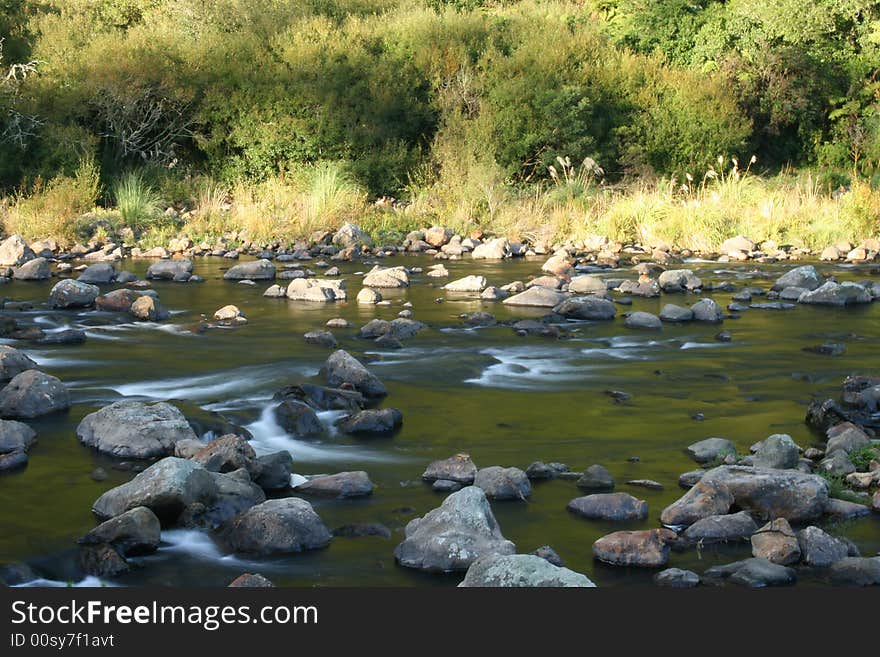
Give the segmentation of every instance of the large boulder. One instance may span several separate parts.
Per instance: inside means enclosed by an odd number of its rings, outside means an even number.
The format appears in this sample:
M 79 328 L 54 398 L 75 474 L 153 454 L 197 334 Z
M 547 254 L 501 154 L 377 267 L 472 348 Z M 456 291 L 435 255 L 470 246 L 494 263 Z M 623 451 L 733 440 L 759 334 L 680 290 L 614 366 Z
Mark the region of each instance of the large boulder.
M 755 515 L 765 518 L 784 518 L 793 523 L 805 522 L 820 517 L 825 510 L 828 499 L 828 484 L 822 477 L 793 470 L 783 470 L 742 466 L 723 466 L 707 471 L 699 483 L 716 488 L 725 488 L 733 498 L 733 504 L 741 509 L 751 510 Z M 696 490 L 697 486 L 672 506 L 678 505 Z
M 217 495 L 211 500 L 196 502 L 188 506 L 180 516 L 178 522 L 184 526 L 210 530 L 215 530 L 245 511 L 266 501 L 266 496 L 262 489 L 252 482 L 246 470 L 242 469 L 228 474 L 212 472 L 210 474 L 217 488 Z
M 38 417 L 52 413 L 66 410 L 71 406 L 70 395 L 67 388 L 59 379 L 36 370 L 27 370 L 17 375 L 4 387 L 0 391 L 0 418 L 26 419 Z
M 554 307 L 554 312 L 567 318 L 574 319 L 597 321 L 611 320 L 616 316 L 616 309 L 614 303 L 606 299 L 594 296 L 580 296 L 564 300 Z
M 20 266 L 14 269 L 13 278 L 17 280 L 30 281 L 37 281 L 48 280 L 51 276 L 51 270 L 49 262 L 46 258 L 40 257 L 28 261 Z
M 83 545 L 94 545 L 109 544 L 125 557 L 153 552 L 159 547 L 161 527 L 158 517 L 148 508 L 140 506 L 134 508 L 104 522 L 93 529 L 80 539 L 79 543 Z
M 460 453 L 446 459 L 438 460 L 431 462 L 422 475 L 422 479 L 429 482 L 433 482 L 439 480 L 451 481 L 466 485 L 473 484 L 478 469 L 468 454 Z
M 401 267 L 384 268 L 376 267 L 367 274 L 363 280 L 363 286 L 371 288 L 400 288 L 409 286 L 409 277 L 405 267 Z
M 36 257 L 33 251 L 22 237 L 16 235 L 12 235 L 4 240 L 0 245 L 0 266 L 19 266 Z
M 589 275 L 583 275 L 572 278 L 568 285 L 568 289 L 571 293 L 579 295 L 593 295 L 604 296 L 607 292 L 607 286 L 604 280 L 598 277 Z
M 790 287 L 803 288 L 809 291 L 815 290 L 821 286 L 823 280 L 813 265 L 805 265 L 791 269 L 777 279 L 772 287 L 773 291 L 780 291 Z
M 533 286 L 520 293 L 509 297 L 503 300 L 502 303 L 511 306 L 538 307 L 552 308 L 560 303 L 567 297 L 566 293 L 539 286 Z
M 736 455 L 736 447 L 732 442 L 726 439 L 718 437 L 712 437 L 697 442 L 690 445 L 686 448 L 686 453 L 695 461 L 700 464 L 709 463 L 729 454 Z
M 259 468 L 256 463 L 256 453 L 247 440 L 237 434 L 228 434 L 211 441 L 193 454 L 190 459 L 204 467 L 208 471 L 218 473 L 231 473 L 243 469 L 250 475 L 255 476 L 259 475 Z M 186 439 L 179 438 L 174 442 L 179 442 Z
M 322 369 L 328 386 L 333 387 L 350 386 L 368 398 L 377 398 L 387 396 L 387 390 L 383 383 L 356 359 L 344 350 L 337 350 L 331 354 L 325 362 Z
M 531 487 L 528 477 L 521 469 L 513 467 L 506 468 L 499 466 L 491 466 L 479 470 L 475 476 L 473 485 L 481 488 L 489 499 L 501 500 L 516 499 L 525 499 L 531 495 Z
M 325 428 L 314 410 L 306 403 L 293 399 L 284 399 L 274 410 L 275 419 L 284 431 L 298 437 L 307 438 L 317 437 L 325 433 Z
M 602 537 L 594 542 L 592 549 L 595 558 L 608 564 L 620 566 L 656 567 L 663 566 L 667 563 L 671 544 L 676 538 L 676 533 L 666 529 L 652 529 L 637 531 L 619 531 Z
M 100 310 L 115 312 L 130 312 L 133 305 L 142 295 L 134 290 L 123 288 L 109 292 L 105 295 L 98 296 L 95 301 L 95 306 Z
M 298 492 L 318 496 L 342 499 L 364 497 L 371 495 L 374 489 L 374 485 L 365 471 L 352 471 L 326 475 L 316 475 L 294 488 Z
M 276 268 L 274 264 L 268 260 L 263 259 L 244 262 L 235 265 L 225 272 L 223 278 L 226 280 L 251 280 L 255 281 L 260 280 L 274 280 L 276 273 Z
M 121 458 L 149 458 L 173 454 L 175 444 L 181 440 L 198 438 L 179 409 L 165 402 L 151 404 L 123 400 L 112 404 L 84 417 L 76 429 L 77 436 L 83 444 L 94 448 L 101 452 Z
M 37 363 L 27 356 L 24 352 L 7 345 L 0 345 L 0 388 L 19 374 L 28 370 L 34 370 L 38 367 Z
M 472 258 L 476 260 L 481 259 L 500 260 L 508 257 L 512 254 L 510 242 L 504 238 L 497 238 L 490 241 L 477 245 L 472 252 Z
M 567 506 L 568 510 L 579 516 L 591 519 L 614 521 L 639 521 L 647 519 L 648 505 L 646 501 L 638 499 L 626 493 L 619 492 L 617 493 L 600 493 L 579 497 L 570 501 Z
M 231 521 L 226 536 L 227 540 L 234 552 L 240 552 L 264 555 L 293 553 L 326 547 L 331 541 L 331 534 L 310 503 L 302 499 L 290 497 L 270 500 L 252 507 Z
M 830 280 L 815 290 L 803 292 L 796 300 L 800 303 L 805 304 L 828 305 L 841 307 L 849 305 L 869 303 L 873 300 L 871 294 L 862 286 L 852 282 L 837 283 Z
M 492 555 L 512 555 L 515 551 L 515 545 L 503 537 L 485 494 L 480 487 L 468 486 L 446 497 L 441 506 L 410 522 L 405 529 L 405 539 L 394 550 L 396 560 L 403 566 L 431 572 L 445 572 L 465 570 L 477 559 Z
M 540 556 L 520 554 L 516 555 L 490 555 L 479 559 L 472 563 L 459 587 L 493 588 L 498 587 L 583 587 L 592 588 L 596 585 L 584 575 L 563 567 L 556 566 Z
M 109 263 L 96 263 L 88 266 L 85 270 L 84 269 L 76 279 L 81 282 L 94 285 L 109 284 L 116 278 L 116 270 L 113 264 Z
M 579 488 L 586 491 L 595 492 L 601 492 L 613 490 L 615 483 L 613 477 L 605 467 L 599 464 L 593 464 L 586 469 L 576 483 Z
M 398 430 L 402 424 L 403 420 L 402 412 L 395 408 L 387 408 L 383 409 L 371 409 L 363 410 L 341 419 L 337 425 L 344 433 L 356 435 L 385 435 L 390 434 Z
M 100 292 L 97 286 L 70 279 L 64 279 L 55 284 L 50 292 L 49 299 L 49 306 L 57 309 L 84 308 L 93 306 Z
M 624 324 L 627 328 L 643 330 L 659 330 L 663 327 L 660 318 L 651 313 L 641 311 L 637 311 L 627 314 Z
M 688 322 L 693 320 L 694 314 L 690 308 L 687 308 L 673 304 L 665 304 L 661 310 L 659 317 L 661 321 L 668 322 Z
M 293 468 L 293 460 L 290 452 L 283 450 L 260 456 L 256 460 L 258 472 L 255 481 L 263 490 L 281 490 L 289 488 L 291 484 L 291 476 Z
M 723 319 L 723 312 L 720 306 L 713 300 L 708 298 L 704 298 L 689 307 L 693 314 L 693 321 L 713 323 L 720 323 Z
M 871 445 L 871 441 L 868 435 L 858 426 L 850 422 L 845 422 L 830 428 L 826 433 L 827 441 L 825 452 L 828 457 L 838 452 L 842 452 L 848 454 L 856 450 L 862 449 Z
M 26 452 L 33 444 L 36 440 L 36 432 L 30 427 L 23 423 L 11 420 L 0 420 L 0 455 L 21 451 Z
M 174 524 L 182 512 L 195 503 L 209 504 L 217 498 L 218 492 L 217 484 L 211 474 L 200 465 L 189 460 L 173 457 L 167 457 L 150 466 L 130 481 L 107 491 L 97 499 L 92 508 L 93 513 L 100 519 L 113 518 L 139 506 L 147 507 L 165 524 Z
M 184 259 L 161 260 L 150 265 L 145 276 L 147 279 L 160 280 L 170 280 L 178 282 L 188 282 L 192 276 L 193 269 L 193 265 L 192 261 Z

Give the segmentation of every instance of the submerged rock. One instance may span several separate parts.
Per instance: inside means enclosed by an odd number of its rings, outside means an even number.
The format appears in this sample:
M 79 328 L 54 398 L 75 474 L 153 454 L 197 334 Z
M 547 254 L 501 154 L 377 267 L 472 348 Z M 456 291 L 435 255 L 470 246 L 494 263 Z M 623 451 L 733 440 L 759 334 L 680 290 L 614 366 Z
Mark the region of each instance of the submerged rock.
M 556 306 L 566 298 L 568 294 L 540 286 L 535 286 L 529 288 L 522 292 L 509 297 L 503 300 L 502 303 L 511 306 L 540 307 L 544 307 L 551 308 Z
M 781 565 L 775 564 L 765 559 L 757 558 L 751 558 L 729 564 L 708 569 L 705 573 L 705 577 L 726 579 L 732 583 L 755 588 L 761 588 L 771 586 L 789 585 L 795 583 L 796 575 L 794 569 Z
M 647 519 L 648 505 L 646 501 L 638 499 L 626 493 L 619 492 L 617 493 L 599 493 L 576 498 L 570 501 L 567 506 L 568 510 L 579 516 L 586 518 L 613 521 L 638 521 Z
M 588 467 L 577 481 L 576 485 L 583 490 L 600 492 L 605 491 L 611 491 L 614 487 L 614 480 L 610 473 L 601 465 L 595 464 Z
M 593 296 L 584 296 L 582 297 L 574 297 L 563 301 L 554 307 L 554 312 L 567 318 L 594 321 L 605 321 L 613 319 L 617 312 L 614 303 L 606 299 Z
M 319 496 L 341 499 L 363 497 L 371 495 L 375 487 L 365 471 L 352 471 L 350 472 L 342 472 L 330 475 L 318 475 L 310 478 L 305 482 L 295 487 L 297 492 Z
M 392 433 L 399 429 L 403 421 L 402 412 L 395 408 L 388 408 L 384 409 L 373 409 L 363 410 L 340 420 L 337 426 L 344 432 L 349 434 L 372 435 L 382 435 Z

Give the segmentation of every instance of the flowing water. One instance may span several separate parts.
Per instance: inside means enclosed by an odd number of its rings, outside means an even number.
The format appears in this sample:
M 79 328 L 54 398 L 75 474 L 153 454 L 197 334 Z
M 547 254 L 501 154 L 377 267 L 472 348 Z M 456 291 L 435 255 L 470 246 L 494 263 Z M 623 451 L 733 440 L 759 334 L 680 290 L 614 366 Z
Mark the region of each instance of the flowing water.
M 678 474 L 695 467 L 682 450 L 691 443 L 710 436 L 725 436 L 746 454 L 750 445 L 772 433 L 789 433 L 802 448 L 817 442 L 803 420 L 812 396 L 838 396 L 842 379 L 851 373 L 877 374 L 879 304 L 843 310 L 804 306 L 788 311 L 750 310 L 723 323 L 734 339 L 728 343 L 716 341 L 717 324 L 665 325 L 661 332 L 628 331 L 621 322 L 571 323 L 572 338 L 517 337 L 509 327 L 465 328 L 457 316 L 477 310 L 492 311 L 500 320 L 542 316 L 542 309 L 515 309 L 441 291 L 444 281 L 415 275 L 410 289 L 382 292 L 392 307 L 359 306 L 355 301 L 365 263 L 341 264 L 351 302 L 314 304 L 262 297 L 266 284 L 250 286 L 222 281 L 223 259 L 197 259 L 195 272 L 208 279 L 202 284 L 154 283 L 163 303 L 174 314 L 165 324 L 135 323 L 111 313 L 50 311 L 44 306 L 52 283 L 15 282 L 0 289 L 7 298 L 34 302 L 34 310 L 13 312 L 23 323 L 36 322 L 45 330 L 85 327 L 89 339 L 82 345 L 24 348 L 45 371 L 62 379 L 71 388 L 74 404 L 69 413 L 31 422 L 39 435 L 25 470 L 0 476 L 0 562 L 28 561 L 47 579 L 40 582 L 95 584 L 94 577 L 82 581 L 69 567 L 77 538 L 96 525 L 89 508 L 101 493 L 133 476 L 78 442 L 74 430 L 81 417 L 119 398 L 171 401 L 204 431 L 216 426 L 218 415 L 249 430 L 257 453 L 288 449 L 301 475 L 365 469 L 378 489 L 364 500 L 310 500 L 329 528 L 351 523 L 384 523 L 394 537 L 335 538 L 327 549 L 265 560 L 227 554 L 205 532 L 166 530 L 158 553 L 132 560 L 132 571 L 106 584 L 225 585 L 241 572 L 260 572 L 282 586 L 367 585 L 426 586 L 456 584 L 462 576 L 430 576 L 395 565 L 392 553 L 406 523 L 443 501 L 419 477 L 429 461 L 464 451 L 481 467 L 496 465 L 524 467 L 536 460 L 565 462 L 575 471 L 600 462 L 612 472 L 618 488 L 648 501 L 650 512 L 646 522 L 613 523 L 585 520 L 567 513 L 566 503 L 581 494 L 572 480 L 535 481 L 530 501 L 491 503 L 504 534 L 524 553 L 550 543 L 572 569 L 585 573 L 600 586 L 648 584 L 653 571 L 605 566 L 592 559 L 591 543 L 610 531 L 657 527 L 660 510 L 679 497 Z M 391 391 L 383 404 L 403 411 L 403 429 L 392 438 L 360 439 L 330 432 L 324 440 L 306 441 L 284 433 L 272 418 L 272 394 L 283 386 L 316 378 L 329 350 L 305 343 L 301 335 L 335 317 L 345 317 L 353 327 L 334 331 L 341 346 L 366 362 Z M 398 351 L 385 351 L 355 337 L 356 329 L 374 317 L 393 319 L 407 300 L 413 304 L 414 317 L 429 326 Z M 780 265 L 689 263 L 703 280 L 769 287 Z M 497 285 L 539 274 L 541 258 L 500 263 L 446 262 L 452 278 L 478 272 Z M 747 544 L 672 553 L 669 565 L 697 570 L 751 555 Z M 825 528 L 854 540 L 866 557 L 880 552 L 880 517 L 874 516 Z M 250 321 L 245 327 L 194 333 L 189 327 L 228 302 L 239 306 Z M 693 304 L 696 295 L 664 295 L 662 299 L 635 299 L 632 309 L 658 313 L 664 303 Z M 826 340 L 846 343 L 846 354 L 834 358 L 801 351 Z M 872 278 L 869 268 L 820 266 L 840 279 Z M 664 484 L 662 492 L 627 486 L 622 482 L 646 478 Z M 431 259 L 416 256 L 388 259 L 382 264 L 431 265 Z M 125 261 L 121 266 L 143 276 L 149 261 Z M 604 392 L 622 390 L 632 398 L 617 404 Z M 110 476 L 98 483 L 89 476 L 100 465 Z M 711 293 L 725 307 L 732 294 Z M 607 271 L 609 277 L 632 276 L 631 272 Z M 820 581 L 807 573 L 801 583 Z M 322 414 L 330 427 L 335 415 Z

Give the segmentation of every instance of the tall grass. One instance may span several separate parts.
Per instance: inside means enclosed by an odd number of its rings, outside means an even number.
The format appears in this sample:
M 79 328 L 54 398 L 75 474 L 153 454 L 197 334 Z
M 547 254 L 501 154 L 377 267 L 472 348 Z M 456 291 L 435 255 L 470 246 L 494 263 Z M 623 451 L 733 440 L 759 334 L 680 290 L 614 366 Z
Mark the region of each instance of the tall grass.
M 159 217 L 161 212 L 160 207 L 161 199 L 156 191 L 145 178 L 143 174 L 137 171 L 132 171 L 123 175 L 113 186 L 113 196 L 122 223 L 136 232 L 146 230 Z

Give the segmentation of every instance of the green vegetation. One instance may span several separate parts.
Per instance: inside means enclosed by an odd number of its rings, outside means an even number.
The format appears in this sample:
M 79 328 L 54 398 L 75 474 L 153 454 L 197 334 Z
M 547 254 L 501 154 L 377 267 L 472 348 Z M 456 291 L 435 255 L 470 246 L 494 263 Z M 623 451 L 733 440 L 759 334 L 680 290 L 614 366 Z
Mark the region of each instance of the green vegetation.
M 876 461 L 880 462 L 880 449 L 868 446 L 852 451 L 849 455 L 850 460 L 856 468 L 857 471 L 864 472 L 868 471 L 872 461 Z
M 667 241 L 705 249 L 736 233 L 817 247 L 839 239 L 859 240 L 878 235 L 880 205 L 880 0 L 781 0 L 769 4 L 735 0 L 306 0 L 0 0 L 0 189 L 5 189 L 4 228 L 31 237 L 70 237 L 77 231 L 77 213 L 97 209 L 110 223 L 143 233 L 171 230 L 153 221 L 168 205 L 190 210 L 182 230 L 207 237 L 238 229 L 263 242 L 288 241 L 354 218 L 388 239 L 429 223 L 535 238 L 578 237 L 597 232 L 619 240 Z M 101 185 L 84 185 L 83 162 L 96 162 Z M 38 207 L 61 203 L 64 211 L 40 221 Z M 403 204 L 371 202 L 390 195 Z

